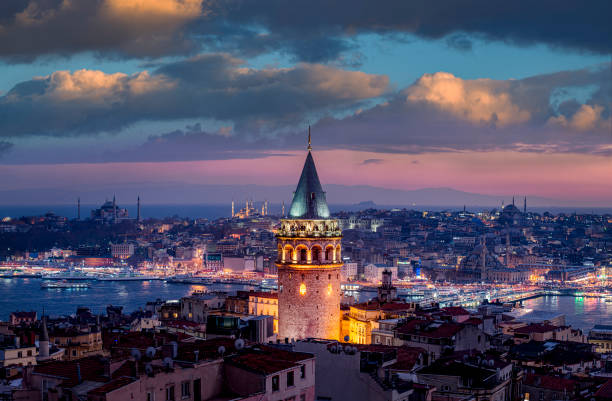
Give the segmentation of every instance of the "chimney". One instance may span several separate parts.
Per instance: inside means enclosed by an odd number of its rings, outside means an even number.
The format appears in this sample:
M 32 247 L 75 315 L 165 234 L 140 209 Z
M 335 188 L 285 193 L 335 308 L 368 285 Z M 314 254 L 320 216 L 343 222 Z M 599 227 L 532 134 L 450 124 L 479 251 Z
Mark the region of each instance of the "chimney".
M 78 363 L 76 364 L 77 374 L 77 380 L 79 384 L 82 383 L 82 379 L 80 363 Z

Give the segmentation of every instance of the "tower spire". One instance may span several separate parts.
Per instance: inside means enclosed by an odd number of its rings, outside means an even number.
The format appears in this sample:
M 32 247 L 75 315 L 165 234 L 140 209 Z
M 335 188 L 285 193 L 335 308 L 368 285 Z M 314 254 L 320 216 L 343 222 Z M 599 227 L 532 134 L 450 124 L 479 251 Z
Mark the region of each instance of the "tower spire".
M 308 148 L 307 146 L 308 151 L 310 151 L 312 150 L 311 143 L 311 133 L 310 124 L 308 127 Z

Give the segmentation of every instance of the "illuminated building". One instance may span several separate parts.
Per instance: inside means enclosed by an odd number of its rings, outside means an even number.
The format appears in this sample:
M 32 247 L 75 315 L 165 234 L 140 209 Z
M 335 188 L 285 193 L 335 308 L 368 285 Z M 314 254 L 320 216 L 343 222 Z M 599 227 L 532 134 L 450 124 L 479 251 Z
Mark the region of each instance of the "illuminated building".
M 248 309 L 250 314 L 259 316 L 264 315 L 272 316 L 274 319 L 273 330 L 276 334 L 278 331 L 278 294 L 269 292 L 249 292 Z
M 290 207 L 288 219 L 281 219 L 281 226 L 277 233 L 278 254 L 277 261 L 279 289 L 278 300 L 279 324 L 279 339 L 294 339 L 313 338 L 338 339 L 340 323 L 340 271 L 342 266 L 341 249 L 341 233 L 337 220 L 331 218 L 323 190 L 318 177 L 311 151 L 309 134 L 308 152 L 301 176 Z

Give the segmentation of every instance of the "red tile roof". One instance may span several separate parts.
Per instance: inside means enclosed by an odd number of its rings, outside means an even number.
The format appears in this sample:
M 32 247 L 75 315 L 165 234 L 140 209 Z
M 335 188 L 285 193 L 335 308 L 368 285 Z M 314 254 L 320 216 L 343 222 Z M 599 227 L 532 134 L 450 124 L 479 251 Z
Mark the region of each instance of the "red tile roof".
M 525 378 L 525 384 L 536 387 L 543 388 L 555 391 L 564 391 L 573 392 L 576 386 L 576 381 L 555 376 L 548 376 L 531 374 L 527 374 Z
M 313 354 L 298 352 L 290 352 L 267 346 L 259 346 L 256 348 L 247 349 L 242 353 L 228 359 L 227 362 L 252 371 L 268 375 L 294 367 L 299 366 L 298 362 L 314 358 Z
M 472 317 L 462 322 L 464 324 L 479 325 L 483 324 L 483 320 L 479 318 Z
M 114 379 L 107 383 L 95 389 L 88 392 L 88 394 L 94 394 L 101 395 L 109 393 L 125 386 L 137 380 L 131 377 L 124 377 L 126 376 Z
M 454 316 L 462 316 L 471 314 L 468 311 L 462 307 L 444 307 L 446 308 L 442 308 L 442 311 L 449 315 Z
M 248 297 L 255 297 L 273 299 L 278 299 L 278 293 L 273 292 L 257 291 L 252 291 L 248 292 Z
M 34 311 L 30 312 L 26 311 L 15 311 L 17 312 L 12 312 L 11 315 L 17 318 L 26 318 L 35 319 L 36 315 L 36 312 Z
M 390 311 L 405 310 L 409 310 L 414 309 L 414 304 L 399 302 L 381 303 L 377 301 L 370 301 L 367 302 L 351 305 L 350 306 L 357 309 L 364 310 L 372 311 L 377 310 Z
M 542 324 L 536 323 L 538 324 L 532 324 L 514 329 L 514 333 L 526 334 L 537 333 L 544 333 L 556 330 L 559 327 L 548 324 Z
M 463 329 L 464 326 L 460 324 L 447 322 L 441 323 L 436 323 L 429 321 L 414 319 L 403 325 L 398 328 L 398 333 L 415 335 L 432 338 L 450 338 Z
M 71 387 L 76 386 L 79 382 L 78 372 L 80 369 L 81 380 L 105 382 L 109 379 L 104 376 L 104 361 L 97 356 L 93 356 L 73 361 L 56 361 L 34 366 L 33 374 L 38 374 L 62 378 L 64 379 L 63 384 L 67 387 Z

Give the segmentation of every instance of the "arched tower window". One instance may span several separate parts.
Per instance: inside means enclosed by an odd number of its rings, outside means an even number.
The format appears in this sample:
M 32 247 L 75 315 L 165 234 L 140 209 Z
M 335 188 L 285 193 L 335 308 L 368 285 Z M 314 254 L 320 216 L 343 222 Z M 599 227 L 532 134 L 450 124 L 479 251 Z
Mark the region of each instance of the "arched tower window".
M 307 263 L 307 249 L 305 248 L 301 248 L 300 251 L 300 257 L 299 259 L 300 263 Z
M 293 247 L 290 245 L 286 245 L 283 249 L 282 262 L 284 263 L 287 261 L 294 261 L 294 254 Z
M 321 247 L 317 245 L 316 245 L 312 247 L 312 259 L 313 263 L 320 263 L 321 261 Z
M 333 246 L 327 246 L 325 252 L 325 260 L 328 261 L 328 262 L 333 260 Z

